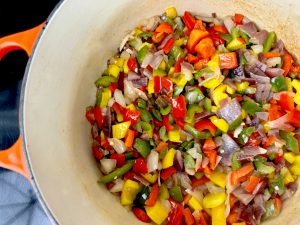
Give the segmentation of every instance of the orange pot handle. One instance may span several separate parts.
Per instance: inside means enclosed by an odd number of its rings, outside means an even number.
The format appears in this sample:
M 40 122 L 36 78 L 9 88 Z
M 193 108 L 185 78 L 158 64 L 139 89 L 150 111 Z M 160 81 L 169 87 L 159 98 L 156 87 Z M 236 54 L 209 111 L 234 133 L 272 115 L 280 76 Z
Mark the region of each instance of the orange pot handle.
M 40 32 L 44 26 L 45 22 L 31 29 L 4 37 L 0 39 L 0 62 L 6 54 L 15 50 L 24 50 L 29 57 L 35 43 Z M 22 146 L 22 139 L 20 135 L 15 144 L 14 144 L 9 148 L 0 152 L 0 167 L 2 167 L 14 171 L 23 175 L 28 179 L 30 179 L 30 176 Z

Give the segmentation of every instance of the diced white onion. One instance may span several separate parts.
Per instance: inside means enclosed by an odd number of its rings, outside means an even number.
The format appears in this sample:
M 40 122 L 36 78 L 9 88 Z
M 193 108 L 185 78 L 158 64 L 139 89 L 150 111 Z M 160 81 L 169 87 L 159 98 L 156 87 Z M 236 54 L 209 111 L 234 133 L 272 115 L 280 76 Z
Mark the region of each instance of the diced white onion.
M 270 58 L 266 60 L 266 63 L 268 67 L 274 67 L 279 64 L 281 64 L 281 58 L 279 57 L 272 57 L 274 58 Z
M 121 90 L 117 89 L 114 91 L 114 95 L 115 101 L 123 107 L 126 107 L 125 99 L 123 94 Z
M 103 173 L 107 174 L 113 171 L 116 167 L 116 165 L 117 161 L 114 159 L 107 159 L 105 158 L 100 160 L 101 170 Z
M 109 191 L 113 193 L 119 192 L 122 191 L 123 186 L 124 184 L 124 180 L 120 179 L 116 179 L 118 180 L 115 180 L 115 184 L 114 185 Z
M 254 53 L 257 54 L 264 52 L 263 51 L 263 45 L 252 45 L 251 47 Z
M 115 138 L 109 138 L 108 140 L 110 145 L 111 145 L 118 154 L 121 154 L 125 152 L 126 151 L 126 147 L 123 141 Z
M 154 151 L 151 151 L 147 158 L 147 163 L 148 173 L 150 173 L 158 169 L 159 156 L 158 152 L 157 152 L 153 150 Z

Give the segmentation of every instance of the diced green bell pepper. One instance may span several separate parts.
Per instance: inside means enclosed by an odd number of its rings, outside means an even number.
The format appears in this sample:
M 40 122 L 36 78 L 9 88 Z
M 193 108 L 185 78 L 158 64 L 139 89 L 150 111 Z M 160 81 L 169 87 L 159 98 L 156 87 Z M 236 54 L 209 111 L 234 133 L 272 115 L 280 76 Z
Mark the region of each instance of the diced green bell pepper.
M 185 124 L 184 126 L 184 130 L 191 134 L 192 135 L 196 138 L 201 139 L 207 139 L 212 137 L 211 133 L 209 132 L 203 132 L 203 131 L 201 132 L 196 129 L 192 126 L 188 124 Z
M 242 116 L 240 116 L 234 120 L 229 126 L 229 130 L 228 128 L 229 131 L 234 131 L 243 121 L 243 120 Z
M 199 102 L 205 97 L 199 88 L 195 88 L 185 93 L 185 97 L 186 101 L 190 104 L 194 104 Z
M 235 171 L 241 168 L 241 164 L 237 157 L 238 157 L 238 153 L 236 150 L 232 155 L 232 170 Z
M 164 108 L 160 108 L 160 112 L 162 115 L 166 115 L 170 113 L 172 109 L 172 108 L 169 104 L 168 106 Z
M 183 49 L 176 45 L 174 45 L 171 49 L 169 55 L 169 56 L 173 58 L 177 61 L 181 56 L 182 58 L 184 53 Z
M 212 106 L 212 100 L 209 98 L 205 97 L 203 104 L 204 108 L 208 111 L 211 112 Z
M 256 116 L 256 112 L 259 112 L 264 111 L 263 108 L 258 105 L 258 104 L 251 100 L 245 100 L 242 104 L 242 108 L 249 114 L 253 116 Z
M 275 77 L 271 79 L 272 90 L 275 92 L 287 91 L 288 89 L 288 85 L 287 87 L 286 81 L 283 75 L 281 75 L 276 77 Z
M 165 141 L 164 142 L 168 141 L 168 137 L 165 126 L 162 126 L 159 130 L 159 135 L 161 140 Z
M 147 200 L 149 196 L 151 191 L 150 192 L 150 188 L 149 186 L 145 186 L 142 191 L 138 193 L 134 201 L 134 205 L 139 207 L 143 207 L 145 205 L 145 201 Z
M 138 107 L 145 109 L 147 106 L 147 104 L 145 100 L 140 98 L 138 98 L 137 105 L 138 103 Z
M 239 135 L 238 138 L 239 143 L 241 144 L 245 144 L 247 143 L 249 138 L 254 131 L 256 129 L 253 127 L 247 127 L 246 129 L 245 127 Z
M 194 121 L 194 117 L 195 113 L 200 113 L 204 110 L 203 109 L 201 106 L 194 104 L 190 105 L 189 104 L 186 116 L 184 119 L 184 121 L 188 123 L 192 123 Z
M 175 186 L 173 187 L 169 190 L 169 192 L 170 196 L 176 201 L 181 203 L 183 200 L 182 191 L 181 193 L 181 188 L 179 186 Z
M 138 52 L 137 55 L 137 59 L 140 65 L 141 64 L 142 64 L 143 61 L 148 52 L 148 46 L 147 45 L 143 46 Z
M 159 111 L 155 109 L 152 109 L 151 112 L 154 117 L 155 118 L 159 121 L 162 121 L 162 118 Z
M 195 167 L 195 162 L 191 155 L 187 154 L 186 154 L 184 158 L 184 164 L 185 168 L 190 169 L 194 169 Z
M 179 86 L 175 86 L 173 94 L 173 98 L 178 97 L 180 95 L 184 88 Z
M 298 140 L 294 137 L 293 136 L 291 133 L 283 131 L 280 131 L 280 135 L 282 139 L 283 138 L 286 142 L 286 146 L 285 144 L 286 149 L 295 153 L 299 153 L 299 147 Z
M 274 172 L 275 170 L 275 168 L 271 166 L 266 165 L 262 162 L 258 161 L 254 161 L 254 164 L 257 171 L 262 174 L 270 174 Z
M 150 145 L 148 141 L 140 139 L 141 138 L 136 138 L 134 144 L 133 148 L 134 147 L 145 159 L 147 157 L 150 152 L 151 148 L 150 149 Z
M 101 86 L 106 87 L 110 86 L 111 83 L 117 82 L 118 79 L 116 77 L 110 76 L 102 76 L 95 81 L 95 84 L 97 87 Z
M 276 40 L 276 33 L 274 32 L 269 32 L 267 37 L 263 45 L 263 53 L 269 52 L 271 49 Z
M 147 39 L 152 37 L 153 35 L 153 33 L 151 32 L 142 32 L 143 33 L 139 33 L 137 36 L 137 37 Z
M 141 113 L 141 119 L 144 121 L 149 123 L 152 118 L 152 117 L 151 113 L 146 109 L 137 107 L 139 108 L 138 109 Z

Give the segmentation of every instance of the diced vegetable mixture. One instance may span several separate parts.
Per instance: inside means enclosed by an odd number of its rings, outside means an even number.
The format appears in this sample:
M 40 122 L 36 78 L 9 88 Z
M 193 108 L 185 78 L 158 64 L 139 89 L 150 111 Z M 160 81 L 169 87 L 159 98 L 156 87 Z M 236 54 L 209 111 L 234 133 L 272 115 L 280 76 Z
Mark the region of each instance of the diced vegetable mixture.
M 137 218 L 146 223 L 174 225 L 210 225 L 256 225 L 279 214 L 284 200 L 290 198 L 297 189 L 296 179 L 300 172 L 300 156 L 299 152 L 300 130 L 300 68 L 275 33 L 258 29 L 255 23 L 240 13 L 220 19 L 214 14 L 210 17 L 205 17 L 186 11 L 180 17 L 174 7 L 168 7 L 163 14 L 143 21 L 129 34 L 123 40 L 116 54 L 109 59 L 107 68 L 95 83 L 97 89 L 95 105 L 88 107 L 85 114 L 92 127 L 92 152 L 103 174 L 98 182 L 105 185 L 109 191 L 120 197 L 121 204 L 130 207 Z

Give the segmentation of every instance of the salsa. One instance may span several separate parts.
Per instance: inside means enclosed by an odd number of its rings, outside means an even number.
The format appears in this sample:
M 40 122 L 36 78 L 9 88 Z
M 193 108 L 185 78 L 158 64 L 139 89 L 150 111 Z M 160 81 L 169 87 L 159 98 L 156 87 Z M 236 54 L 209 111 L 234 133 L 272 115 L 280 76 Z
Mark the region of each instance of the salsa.
M 218 225 L 256 225 L 279 214 L 282 208 L 282 202 L 292 196 L 297 188 L 296 180 L 300 173 L 299 141 L 300 137 L 300 68 L 275 33 L 260 29 L 244 15 L 238 13 L 220 19 L 215 13 L 209 18 L 186 11 L 180 17 L 174 7 L 168 7 L 163 14 L 143 21 L 122 41 L 117 53 L 108 60 L 107 67 L 95 83 L 97 88 L 95 105 L 87 107 L 86 117 L 92 126 L 92 152 L 98 163 L 102 174 L 98 182 L 105 185 L 110 192 L 120 197 L 120 203 L 131 208 L 135 216 L 142 222 L 149 223 L 175 225 L 185 224 Z

